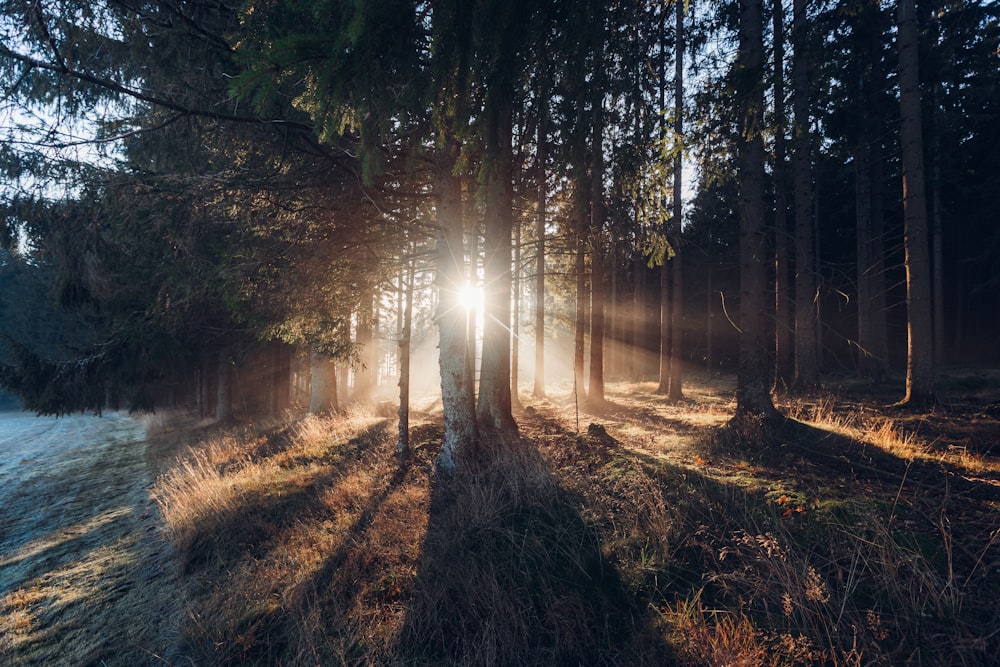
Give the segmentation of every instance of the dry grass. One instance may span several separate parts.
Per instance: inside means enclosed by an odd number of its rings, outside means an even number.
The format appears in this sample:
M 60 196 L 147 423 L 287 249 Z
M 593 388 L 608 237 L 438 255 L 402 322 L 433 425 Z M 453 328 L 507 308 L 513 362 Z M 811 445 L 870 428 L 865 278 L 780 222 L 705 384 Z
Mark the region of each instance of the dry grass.
M 491 449 L 487 466 L 450 480 L 436 479 L 430 467 L 442 434 L 436 418 L 413 424 L 414 455 L 402 466 L 394 458 L 394 426 L 367 414 L 269 424 L 211 436 L 158 481 L 155 492 L 188 577 L 185 652 L 199 664 L 418 664 L 799 665 L 985 664 L 1000 648 L 1000 518 L 993 457 L 980 453 L 984 466 L 960 468 L 983 479 L 958 479 L 960 458 L 942 459 L 935 437 L 890 418 L 822 396 L 791 407 L 800 420 L 776 432 L 726 431 L 729 396 L 722 385 L 689 387 L 687 403 L 667 406 L 647 385 L 609 388 L 610 405 L 583 415 L 578 435 L 573 411 L 555 399 L 535 403 L 519 417 L 522 440 Z
M 172 658 L 179 616 L 176 602 L 179 597 L 171 550 L 159 526 L 159 517 L 146 492 L 150 481 L 140 429 L 125 419 L 95 420 L 89 417 L 76 416 L 64 418 L 53 427 L 71 447 L 42 469 L 22 467 L 16 491 L 8 494 L 0 512 L 0 665 L 161 665 Z M 91 433 L 90 442 L 78 432 Z

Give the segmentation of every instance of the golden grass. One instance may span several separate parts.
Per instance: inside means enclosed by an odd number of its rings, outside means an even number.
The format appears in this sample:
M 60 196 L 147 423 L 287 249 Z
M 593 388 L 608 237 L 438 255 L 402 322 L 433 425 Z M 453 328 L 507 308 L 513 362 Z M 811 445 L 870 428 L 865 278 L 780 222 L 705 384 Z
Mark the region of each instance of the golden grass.
M 833 397 L 826 396 L 820 398 L 818 403 L 792 402 L 788 407 L 788 416 L 821 429 L 872 445 L 887 453 L 905 460 L 949 464 L 972 473 L 989 473 L 1000 474 L 1000 458 L 971 450 L 966 446 L 950 442 L 944 437 L 938 437 L 930 441 L 921 437 L 913 430 L 891 417 L 857 411 L 837 412 Z
M 710 387 L 688 387 L 690 402 L 668 406 L 648 385 L 611 387 L 607 412 L 583 413 L 581 432 L 565 403 L 549 398 L 520 415 L 523 441 L 492 450 L 486 465 L 450 480 L 437 479 L 430 469 L 441 431 L 435 418 L 413 423 L 413 457 L 401 467 L 394 456 L 395 426 L 364 412 L 329 418 L 312 417 L 213 435 L 159 480 L 155 492 L 188 577 L 184 650 L 198 664 L 567 664 L 890 665 L 919 659 L 925 664 L 980 663 L 998 649 L 998 518 L 991 504 L 881 474 L 851 478 L 830 460 L 774 451 L 748 462 L 750 454 L 776 445 L 751 430 L 728 435 L 727 449 L 707 446 L 732 409 L 728 395 Z M 824 447 L 870 447 L 905 461 L 934 461 L 939 452 L 890 419 L 857 411 L 844 413 L 834 401 L 824 399 L 792 407 Z M 843 440 L 821 440 L 828 431 Z

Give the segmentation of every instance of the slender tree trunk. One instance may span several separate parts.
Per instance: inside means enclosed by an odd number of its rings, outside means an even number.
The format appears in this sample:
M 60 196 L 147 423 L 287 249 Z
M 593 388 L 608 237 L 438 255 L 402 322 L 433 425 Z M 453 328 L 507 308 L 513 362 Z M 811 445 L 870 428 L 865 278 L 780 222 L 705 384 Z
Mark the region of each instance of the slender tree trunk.
M 536 197 L 536 222 L 535 227 L 537 248 L 535 272 L 535 350 L 533 396 L 540 399 L 545 396 L 545 380 L 544 365 L 545 361 L 544 344 L 545 322 L 545 248 L 546 226 L 546 175 L 547 145 L 546 118 L 548 111 L 543 102 L 539 118 L 537 142 L 537 165 L 538 179 Z M 546 92 L 542 91 L 543 100 Z
M 806 12 L 807 0 L 793 0 L 793 38 L 794 54 L 792 78 L 793 82 L 794 138 L 793 168 L 794 176 L 796 277 L 795 282 L 795 367 L 794 385 L 799 389 L 816 387 L 819 383 L 817 356 L 816 284 L 814 269 L 813 196 L 811 172 L 810 107 L 810 65 L 807 54 L 807 21 Z
M 682 378 L 683 331 L 684 327 L 682 251 L 683 179 L 683 154 L 679 147 L 675 150 L 674 163 L 672 234 L 671 240 L 675 253 L 671 261 L 673 270 L 673 283 L 671 315 L 671 351 L 668 399 L 675 402 L 683 399 Z M 680 142 L 683 135 L 683 115 L 684 81 L 683 75 L 685 42 L 684 21 L 684 2 L 675 2 L 676 55 L 675 60 L 674 95 L 674 125 L 675 141 Z
M 713 286 L 714 252 L 710 245 L 707 263 L 706 290 L 707 297 L 706 302 L 706 330 L 705 334 L 706 346 L 706 354 L 705 358 L 706 366 L 706 371 L 711 378 L 715 371 L 714 364 L 714 352 L 713 348 L 714 326 L 714 299 Z M 712 239 L 711 226 L 711 222 L 709 222 L 708 238 Z
M 381 366 L 382 352 L 381 336 L 380 328 L 381 324 L 380 299 L 377 294 L 372 294 L 372 307 L 370 343 L 368 347 L 368 361 L 370 389 L 370 398 L 375 398 L 378 392 L 380 379 L 379 372 Z
M 881 141 L 875 138 L 869 145 L 869 156 L 871 172 L 871 223 L 872 227 L 871 262 L 869 281 L 871 292 L 870 308 L 871 336 L 868 346 L 871 356 L 873 379 L 878 382 L 884 381 L 889 368 L 888 349 L 888 335 L 886 303 L 884 196 L 884 183 Z
M 767 244 L 764 226 L 764 168 L 765 160 L 763 140 L 763 21 L 761 0 L 740 0 L 739 45 L 736 66 L 743 74 L 738 94 L 739 116 L 741 123 L 738 148 L 740 192 L 739 199 L 740 236 L 740 335 L 736 417 L 738 421 L 770 420 L 777 416 L 770 394 L 772 370 L 769 352 L 771 320 L 767 305 Z
M 658 339 L 658 384 L 656 393 L 666 395 L 669 390 L 670 364 L 670 349 L 671 295 L 671 264 L 665 257 L 663 263 L 658 269 L 660 299 L 659 304 Z
M 604 128 L 603 113 L 603 95 L 599 95 L 600 99 L 595 99 L 594 117 L 592 141 L 592 162 L 590 208 L 591 282 L 591 308 L 590 329 L 591 333 L 588 399 L 591 403 L 599 404 L 604 402 L 604 340 L 605 320 L 604 315 L 605 297 L 604 226 L 606 214 L 603 189 L 604 167 L 603 148 L 602 144 Z M 603 53 L 603 47 L 597 51 Z
M 508 97 L 487 113 L 490 126 L 488 143 L 494 164 L 487 166 L 487 207 L 484 238 L 485 242 L 484 289 L 485 298 L 483 346 L 477 412 L 480 427 L 492 430 L 506 438 L 517 433 L 517 425 L 513 418 L 510 382 L 511 262 L 511 238 L 513 215 L 512 152 L 511 139 L 512 117 L 512 102 Z
M 360 352 L 360 359 L 355 369 L 354 378 L 354 388 L 350 398 L 354 401 L 368 401 L 371 397 L 373 386 L 372 380 L 375 370 L 371 365 L 372 361 L 373 333 L 373 294 L 365 294 L 362 298 L 358 313 L 358 319 L 356 331 L 356 339 Z
M 218 361 L 218 374 L 216 408 L 216 422 L 224 422 L 230 419 L 232 415 L 232 395 L 230 354 L 228 349 L 224 348 L 219 352 Z
M 644 325 L 645 327 L 643 288 L 643 262 L 641 257 L 636 257 L 633 262 L 633 287 L 629 333 L 629 360 L 628 377 L 633 381 L 641 381 L 643 377 L 642 369 L 643 364 L 641 348 L 644 344 L 645 338 Z
M 279 414 L 289 409 L 291 404 L 292 356 L 292 349 L 290 345 L 276 340 L 273 344 L 273 355 L 275 367 L 273 375 L 274 379 L 273 393 L 274 413 Z
M 871 169 L 868 160 L 868 137 L 863 135 L 854 151 L 854 157 L 857 230 L 856 241 L 858 298 L 858 370 L 861 377 L 872 378 L 876 362 L 869 347 L 872 336 L 872 256 L 871 183 L 870 179 Z
M 918 32 L 914 0 L 900 0 L 897 7 L 903 187 L 904 233 L 908 323 L 908 354 L 906 392 L 901 404 L 923 406 L 934 402 L 934 372 L 931 285 L 923 156 L 923 140 L 918 67 Z
M 466 349 L 467 345 L 467 316 L 459 301 L 458 296 L 465 283 L 463 242 L 462 195 L 460 180 L 453 173 L 457 151 L 453 141 L 449 141 L 447 146 L 442 150 L 436 172 L 437 236 L 436 264 L 437 268 L 436 283 L 438 294 L 438 308 L 436 316 L 439 332 L 439 364 L 441 379 L 444 426 L 443 446 L 436 462 L 437 467 L 447 474 L 453 473 L 458 466 L 464 465 L 478 439 L 473 388 L 467 373 Z
M 337 383 L 335 368 L 335 362 L 320 352 L 313 346 L 310 353 L 310 395 L 309 414 L 323 414 L 333 412 L 338 409 Z
M 408 456 L 410 450 L 409 433 L 410 371 L 410 363 L 414 275 L 414 261 L 411 257 L 407 263 L 405 285 L 401 284 L 401 300 L 406 300 L 403 308 L 399 341 L 399 398 L 397 454 L 402 457 Z M 403 284 L 402 270 L 400 280 Z
M 472 289 L 479 288 L 479 219 L 475 209 L 474 199 L 476 195 L 474 191 L 466 192 L 462 200 L 462 208 L 463 228 L 468 230 L 469 246 L 467 285 Z M 468 381 L 475 395 L 478 343 L 477 339 L 478 319 L 478 307 L 473 303 L 467 310 L 467 367 Z M 475 188 L 469 184 L 470 190 Z
M 578 172 L 576 182 L 574 221 L 576 241 L 575 268 L 576 278 L 576 293 L 575 324 L 573 370 L 574 374 L 574 391 L 577 402 L 584 402 L 586 395 L 584 381 L 584 369 L 585 335 L 587 319 L 586 314 L 587 294 L 585 258 L 586 200 L 583 190 L 585 186 L 585 179 L 581 167 L 577 167 Z
M 773 179 L 775 192 L 775 368 L 774 391 L 785 392 L 793 383 L 794 365 L 794 354 L 792 346 L 792 312 L 790 298 L 791 277 L 789 251 L 786 148 L 784 65 L 785 50 L 784 45 L 784 14 L 782 0 L 776 0 L 773 4 L 774 82 L 773 88 L 775 123 Z
M 519 348 L 521 292 L 521 229 L 520 220 L 514 224 L 514 254 L 512 283 L 513 291 L 511 323 L 511 402 L 513 408 L 519 408 L 520 404 L 518 388 L 519 382 Z
M 670 373 L 671 307 L 671 264 L 667 253 L 663 258 L 659 273 L 660 281 L 659 356 L 659 368 L 657 393 L 665 395 L 669 392 Z M 664 111 L 659 120 L 659 140 L 665 144 L 667 132 L 666 117 L 666 50 L 668 5 L 664 2 L 660 7 L 659 46 L 658 107 Z M 672 243 L 670 221 L 665 219 L 662 231 L 666 239 Z M 664 208 L 666 208 L 666 201 L 662 201 Z M 667 198 L 664 192 L 663 199 Z
M 617 268 L 619 264 L 616 249 L 609 246 L 610 256 L 610 261 L 606 261 L 608 265 L 609 293 L 609 300 L 607 304 L 605 329 L 606 333 L 605 350 L 605 373 L 606 379 L 617 379 L 620 374 L 620 344 L 621 340 L 619 328 L 620 324 L 620 281 Z
M 944 312 L 943 225 L 943 194 L 941 170 L 940 165 L 942 124 L 939 98 L 941 94 L 939 82 L 934 86 L 934 95 L 932 101 L 933 136 L 932 153 L 932 191 L 931 195 L 932 203 L 932 259 L 933 313 L 934 359 L 936 365 L 943 363 L 945 355 Z

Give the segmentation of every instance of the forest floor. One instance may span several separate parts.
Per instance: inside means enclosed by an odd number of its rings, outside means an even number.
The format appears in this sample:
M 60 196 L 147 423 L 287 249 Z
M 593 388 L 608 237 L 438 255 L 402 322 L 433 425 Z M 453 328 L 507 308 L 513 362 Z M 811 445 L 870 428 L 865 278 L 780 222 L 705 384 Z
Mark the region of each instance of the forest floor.
M 942 373 L 939 407 L 923 413 L 889 408 L 898 390 L 830 377 L 823 392 L 778 403 L 789 419 L 774 431 L 727 428 L 734 407 L 732 377 L 688 378 L 685 401 L 667 404 L 650 383 L 609 384 L 606 403 L 578 408 L 567 387 L 556 387 L 541 401 L 521 392 L 520 441 L 503 447 L 483 443 L 485 464 L 450 480 L 432 470 L 442 433 L 440 410 L 428 404 L 411 416 L 411 454 L 401 463 L 395 455 L 396 421 L 359 408 L 328 418 L 305 417 L 224 429 L 179 421 L 152 428 L 145 450 L 128 473 L 140 482 L 120 493 L 171 540 L 134 537 L 136 529 L 161 534 L 143 523 L 106 540 L 139 539 L 124 589 L 134 599 L 159 600 L 159 621 L 116 596 L 101 598 L 103 573 L 91 573 L 90 594 L 101 615 L 78 603 L 71 626 L 113 636 L 72 664 L 128 664 L 140 644 L 149 664 L 764 665 L 988 664 L 1000 650 L 1000 374 L 992 369 Z M 0 663 L 60 664 L 47 658 L 69 648 L 57 632 L 29 634 L 32 628 L 53 628 L 38 601 L 54 594 L 61 561 L 43 564 L 8 586 L 9 554 L 25 552 L 23 539 L 19 552 L 4 544 L 5 616 L 0 626 Z M 83 477 L 101 480 L 116 467 L 91 465 Z M 98 546 L 88 548 L 60 559 L 79 563 Z M 115 508 L 101 506 L 87 514 L 93 522 Z M 158 576 L 138 576 L 152 564 Z

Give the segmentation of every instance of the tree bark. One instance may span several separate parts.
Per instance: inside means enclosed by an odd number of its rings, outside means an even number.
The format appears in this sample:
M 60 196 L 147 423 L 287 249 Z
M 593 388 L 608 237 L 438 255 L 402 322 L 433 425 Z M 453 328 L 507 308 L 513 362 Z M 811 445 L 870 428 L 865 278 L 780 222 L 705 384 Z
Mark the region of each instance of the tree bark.
M 514 224 L 514 244 L 513 249 L 514 255 L 512 269 L 512 291 L 513 295 L 512 302 L 511 325 L 511 360 L 510 364 L 511 384 L 511 403 L 513 409 L 519 409 L 520 405 L 518 388 L 519 382 L 519 364 L 520 348 L 519 344 L 521 305 L 521 230 L 520 221 Z
M 769 254 L 764 225 L 764 166 L 765 160 L 763 140 L 763 21 L 761 0 L 740 0 L 739 45 L 736 67 L 741 74 L 738 95 L 740 130 L 738 149 L 740 190 L 739 199 L 740 239 L 740 320 L 739 359 L 736 396 L 736 421 L 770 420 L 777 416 L 770 394 L 772 369 L 769 356 L 769 335 L 770 319 L 767 304 L 767 267 Z
M 684 328 L 682 250 L 683 180 L 683 155 L 680 145 L 675 149 L 674 166 L 672 233 L 671 242 L 674 248 L 674 256 L 671 261 L 672 265 L 671 342 L 668 399 L 675 402 L 683 399 L 682 376 L 683 332 Z M 680 142 L 683 135 L 683 105 L 684 85 L 683 70 L 685 41 L 684 24 L 683 20 L 685 2 L 675 2 L 676 55 L 675 60 L 674 95 L 674 125 L 675 141 Z
M 870 304 L 871 338 L 868 344 L 871 356 L 873 379 L 880 382 L 884 380 L 889 369 L 888 346 L 888 331 L 886 305 L 885 257 L 884 188 L 882 151 L 880 139 L 875 138 L 869 145 L 869 166 L 871 170 L 871 223 L 872 227 L 871 264 L 869 283 L 871 294 Z
M 410 450 L 409 432 L 410 366 L 412 317 L 414 277 L 414 265 L 412 257 L 407 263 L 405 285 L 401 285 L 400 296 L 405 303 L 402 314 L 399 342 L 399 394 L 397 454 L 402 457 L 407 456 Z M 403 282 L 403 270 L 399 280 Z
M 636 257 L 633 261 L 632 271 L 633 285 L 632 300 L 629 321 L 629 334 L 628 375 L 631 381 L 639 381 L 644 380 L 642 370 L 643 366 L 642 349 L 645 343 L 645 321 L 643 288 L 644 284 L 644 263 L 642 257 Z
M 784 27 L 783 2 L 776 0 L 773 4 L 774 81 L 773 87 L 775 124 L 773 177 L 775 193 L 775 365 L 774 392 L 784 392 L 792 385 L 794 374 L 794 354 L 792 346 L 792 311 L 790 299 L 791 271 L 790 272 L 787 185 L 784 66 Z
M 436 169 L 435 181 L 437 213 L 436 284 L 438 295 L 436 319 L 439 332 L 439 362 L 444 420 L 444 435 L 442 449 L 436 461 L 437 468 L 446 474 L 452 474 L 468 457 L 478 438 L 473 389 L 466 369 L 467 317 L 457 297 L 465 283 L 463 248 L 462 197 L 460 181 L 453 173 L 457 151 L 454 142 L 449 141 L 447 146 L 442 149 Z
M 359 359 L 355 368 L 354 377 L 354 385 L 351 397 L 352 401 L 368 401 L 371 397 L 373 386 L 372 378 L 377 370 L 371 366 L 373 342 L 373 308 L 374 298 L 372 294 L 366 294 L 362 297 L 357 316 L 356 339 L 357 344 L 360 349 Z
M 588 299 L 586 273 L 586 244 L 587 214 L 588 210 L 586 188 L 587 188 L 586 173 L 581 154 L 573 168 L 574 193 L 573 198 L 573 224 L 575 243 L 574 269 L 576 282 L 573 368 L 574 388 L 574 398 L 579 403 L 585 402 L 586 398 L 584 370 L 585 366 L 585 343 L 587 319 L 587 303 Z
M 480 428 L 489 429 L 504 437 L 516 434 L 517 426 L 513 418 L 510 382 L 511 260 L 511 238 L 513 213 L 512 154 L 511 138 L 512 116 L 512 101 L 508 98 L 497 103 L 497 108 L 488 110 L 488 151 L 492 164 L 487 163 L 487 203 L 484 240 L 485 257 L 484 270 L 484 322 L 483 345 L 477 412 Z
M 479 259 L 480 255 L 479 242 L 479 221 L 474 202 L 476 195 L 474 186 L 470 183 L 470 179 L 464 179 L 470 191 L 465 192 L 461 202 L 463 229 L 467 229 L 469 250 L 468 259 L 468 272 L 467 285 L 472 289 L 479 289 Z M 478 308 L 476 304 L 467 307 L 467 338 L 466 365 L 468 380 L 475 396 L 478 342 L 477 338 L 478 320 Z
M 941 135 L 943 131 L 940 108 L 941 84 L 936 82 L 932 99 L 932 113 L 933 125 L 931 197 L 932 201 L 931 211 L 932 287 L 934 359 L 936 365 L 944 362 L 945 349 L 944 340 L 944 265 L 943 242 L 943 221 L 944 215 L 942 177 L 940 164 L 941 160 Z
M 863 136 L 854 151 L 855 188 L 856 202 L 856 234 L 858 321 L 858 370 L 860 376 L 873 379 L 877 372 L 878 365 L 869 348 L 869 342 L 872 338 L 872 282 L 871 278 L 872 258 L 871 184 L 868 157 L 867 136 Z
M 310 353 L 310 395 L 309 414 L 324 414 L 338 410 L 337 381 L 335 367 L 335 362 L 320 352 L 313 346 Z
M 660 296 L 659 340 L 659 367 L 657 393 L 665 395 L 669 392 L 670 373 L 671 307 L 672 303 L 671 292 L 671 265 L 669 261 L 669 253 L 665 253 L 659 270 Z M 666 124 L 666 76 L 667 4 L 663 3 L 660 8 L 658 76 L 658 106 L 663 112 L 659 121 L 659 139 L 664 145 L 667 137 Z M 662 233 L 671 242 L 670 220 L 664 219 Z M 662 201 L 665 209 L 667 201 Z M 663 199 L 667 198 L 664 192 Z
M 216 422 L 222 422 L 228 421 L 232 416 L 231 366 L 229 350 L 225 348 L 219 351 L 218 362 L 218 373 L 216 407 Z
M 547 153 L 546 140 L 547 136 L 546 125 L 547 108 L 543 102 L 540 111 L 537 134 L 537 171 L 536 216 L 535 226 L 537 249 L 535 271 L 535 343 L 533 396 L 537 398 L 545 397 L 545 380 L 544 365 L 545 361 L 544 344 L 545 322 L 545 248 L 546 226 L 546 169 Z M 545 91 L 541 93 L 544 100 Z
M 906 384 L 906 393 L 900 404 L 923 406 L 934 403 L 934 373 L 931 286 L 923 155 L 923 140 L 919 83 L 918 46 L 918 32 L 914 0 L 901 0 L 897 7 L 899 65 L 904 224 L 904 238 L 908 324 L 908 354 Z
M 794 91 L 793 104 L 794 121 L 793 154 L 795 223 L 795 355 L 794 386 L 799 389 L 816 387 L 819 383 L 817 356 L 816 280 L 814 271 L 813 196 L 811 172 L 811 144 L 809 128 L 810 88 L 810 64 L 808 58 L 806 0 L 793 0 L 793 42 L 794 54 L 792 78 Z
M 604 226 L 606 215 L 603 190 L 604 168 L 603 145 L 604 124 L 603 111 L 603 89 L 594 99 L 592 138 L 592 168 L 590 178 L 590 228 L 591 270 L 590 367 L 589 372 L 588 399 L 591 403 L 600 404 L 605 401 L 604 386 L 604 338 L 605 322 L 604 313 L 605 299 Z M 596 49 L 598 54 L 603 54 L 603 32 L 600 31 L 601 47 Z

